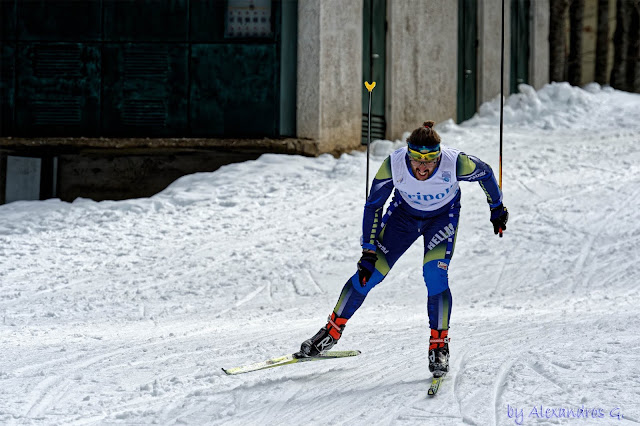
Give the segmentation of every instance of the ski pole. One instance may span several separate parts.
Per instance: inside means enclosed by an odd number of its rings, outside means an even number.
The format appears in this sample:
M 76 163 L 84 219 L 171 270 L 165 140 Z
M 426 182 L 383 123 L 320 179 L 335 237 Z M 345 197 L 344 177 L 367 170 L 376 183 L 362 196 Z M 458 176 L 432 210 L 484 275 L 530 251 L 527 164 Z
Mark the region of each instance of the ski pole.
M 366 184 L 365 203 L 368 198 L 369 192 L 369 185 L 368 187 L 369 179 L 369 148 L 371 140 L 371 113 L 372 95 L 372 91 L 376 85 L 375 81 L 370 84 L 365 80 L 365 87 L 369 90 L 368 113 L 368 127 L 367 150 L 367 155 L 366 178 Z
M 499 187 L 502 192 L 502 163 L 503 141 L 503 121 L 504 79 L 504 8 L 504 0 L 502 0 L 501 41 L 501 69 L 500 76 L 501 74 L 500 111 L 500 128 L 499 161 Z M 499 237 L 502 238 L 503 234 L 502 227 L 499 230 Z

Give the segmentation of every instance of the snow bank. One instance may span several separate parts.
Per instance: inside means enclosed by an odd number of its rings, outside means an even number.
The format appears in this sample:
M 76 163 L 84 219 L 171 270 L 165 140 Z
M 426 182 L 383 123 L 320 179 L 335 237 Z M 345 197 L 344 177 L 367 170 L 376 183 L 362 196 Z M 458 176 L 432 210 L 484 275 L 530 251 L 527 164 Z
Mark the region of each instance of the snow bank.
M 525 424 L 552 423 L 558 419 L 534 417 L 532 408 L 602 410 L 607 419 L 589 419 L 590 424 L 619 424 L 609 413 L 619 413 L 631 422 L 640 422 L 638 399 L 640 329 L 640 212 L 636 201 L 640 195 L 640 96 L 591 85 L 583 89 L 553 83 L 536 92 L 525 86 L 506 101 L 504 189 L 511 218 L 503 239 L 494 237 L 483 190 L 476 184 L 463 184 L 462 212 L 456 248 L 449 274 L 454 303 L 451 320 L 451 371 L 435 400 L 428 399 L 426 290 L 422 278 L 422 242 L 411 247 L 350 321 L 337 349 L 360 349 L 364 353 L 355 359 L 302 364 L 231 378 L 219 370 L 292 352 L 324 324 L 358 258 L 366 162 L 363 152 L 315 158 L 269 154 L 257 159 L 181 178 L 152 198 L 122 201 L 18 202 L 0 206 L 0 410 L 1 424 L 227 424 L 405 424 L 409 425 L 514 424 L 516 412 Z M 471 120 L 459 126 L 448 120 L 437 125 L 447 143 L 489 161 L 497 157 L 498 117 L 495 99 Z M 372 145 L 371 173 L 389 153 L 404 141 L 378 141 Z
M 554 129 L 565 128 L 576 128 L 585 129 L 589 124 L 589 116 L 601 101 L 602 96 L 613 91 L 609 89 L 592 88 L 590 92 L 564 82 L 547 84 L 540 91 L 536 91 L 530 86 L 524 84 L 518 85 L 519 93 L 510 95 L 504 105 L 504 125 L 513 127 L 526 128 Z M 485 103 L 479 108 L 479 112 L 471 119 L 464 123 L 465 126 L 499 125 L 500 109 L 500 100 L 498 95 L 494 100 Z

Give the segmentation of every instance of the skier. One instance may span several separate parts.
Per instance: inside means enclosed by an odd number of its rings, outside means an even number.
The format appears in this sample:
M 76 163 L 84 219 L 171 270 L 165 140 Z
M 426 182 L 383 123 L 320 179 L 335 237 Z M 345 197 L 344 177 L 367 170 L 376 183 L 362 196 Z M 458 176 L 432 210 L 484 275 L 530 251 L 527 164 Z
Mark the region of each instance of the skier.
M 423 275 L 428 291 L 427 307 L 431 332 L 429 340 L 429 369 L 435 378 L 447 374 L 449 360 L 448 333 L 452 302 L 452 298 L 448 283 L 448 267 L 453 254 L 459 217 L 461 192 L 459 186 L 459 181 L 477 181 L 485 192 L 490 209 L 490 218 L 496 235 L 507 228 L 508 212 L 502 203 L 502 194 L 490 166 L 473 156 L 440 144 L 441 138 L 433 127 L 435 121 L 426 121 L 407 138 L 408 146 L 398 149 L 385 159 L 375 177 L 364 208 L 362 245 L 363 253 L 357 265 L 357 271 L 345 284 L 337 303 L 326 324 L 317 334 L 302 343 L 298 356 L 305 357 L 317 356 L 333 347 L 340 338 L 347 322 L 362 304 L 369 292 L 382 281 L 399 258 L 420 236 L 424 237 Z M 395 187 L 394 198 L 383 217 L 383 206 Z

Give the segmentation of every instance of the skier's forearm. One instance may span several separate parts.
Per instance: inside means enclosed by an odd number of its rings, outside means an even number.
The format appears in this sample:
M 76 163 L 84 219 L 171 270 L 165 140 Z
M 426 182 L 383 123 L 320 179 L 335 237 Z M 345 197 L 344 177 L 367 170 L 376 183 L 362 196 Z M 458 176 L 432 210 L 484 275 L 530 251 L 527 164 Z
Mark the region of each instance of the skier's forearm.
M 491 208 L 499 206 L 502 202 L 502 193 L 494 176 L 492 172 L 490 177 L 484 180 L 480 180 L 479 183 L 485 193 L 487 197 L 487 201 Z
M 393 190 L 391 179 L 387 183 L 380 185 L 375 185 L 380 180 L 374 179 L 371 193 L 364 207 L 362 240 L 361 244 L 364 249 L 375 251 L 376 247 L 375 242 L 377 235 L 380 231 L 384 204 Z
M 374 208 L 374 206 L 370 206 L 365 204 L 363 220 L 362 248 L 368 250 L 375 251 L 376 249 L 375 240 L 380 229 L 383 207 Z
M 375 251 L 376 249 L 375 240 L 380 230 L 381 223 L 384 204 L 393 190 L 393 182 L 391 176 L 390 158 L 388 156 L 381 166 L 372 183 L 370 193 L 364 208 L 363 221 L 363 230 L 361 244 L 364 249 Z

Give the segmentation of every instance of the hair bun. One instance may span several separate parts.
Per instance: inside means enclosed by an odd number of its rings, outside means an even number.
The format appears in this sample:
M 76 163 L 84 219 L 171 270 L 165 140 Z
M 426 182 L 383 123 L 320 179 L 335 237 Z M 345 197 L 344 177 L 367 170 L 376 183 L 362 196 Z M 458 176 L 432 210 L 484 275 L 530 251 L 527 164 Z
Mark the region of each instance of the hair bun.
M 435 125 L 435 121 L 429 120 L 424 122 L 423 121 L 423 126 L 426 127 L 431 128 Z

